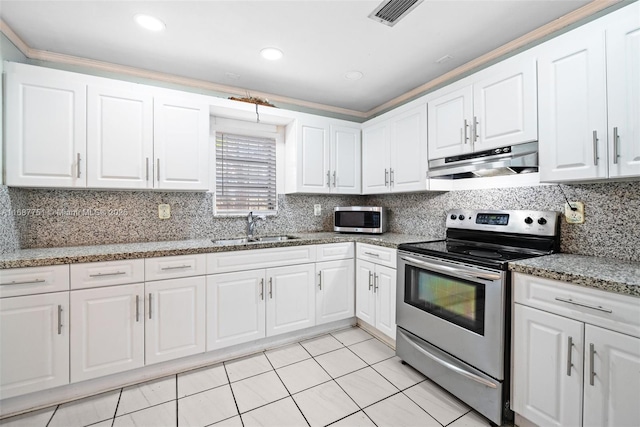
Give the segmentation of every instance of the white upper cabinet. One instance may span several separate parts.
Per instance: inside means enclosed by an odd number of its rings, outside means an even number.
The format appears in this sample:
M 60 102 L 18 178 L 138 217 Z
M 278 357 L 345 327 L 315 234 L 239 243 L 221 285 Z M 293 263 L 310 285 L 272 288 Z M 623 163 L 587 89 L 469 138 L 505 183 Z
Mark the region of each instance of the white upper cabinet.
M 331 133 L 331 168 L 332 172 L 331 181 L 332 184 L 331 191 L 340 194 L 360 194 L 361 190 L 361 132 L 359 127 L 351 127 L 331 125 L 330 129 Z
M 301 168 L 297 178 L 298 182 L 297 188 L 300 192 L 307 193 L 326 193 L 330 191 L 330 177 L 331 173 L 330 158 L 330 132 L 328 123 L 317 122 L 319 123 L 299 123 L 299 136 L 298 167 Z
M 39 187 L 86 187 L 86 83 L 70 76 L 67 72 L 7 62 L 6 67 L 6 181 L 8 186 Z
M 364 124 L 363 129 L 362 172 L 362 194 L 368 194 L 419 191 L 427 189 L 426 173 L 427 169 L 427 113 L 424 103 L 407 109 L 384 120 L 376 119 L 374 124 Z
M 633 3 L 603 18 L 576 29 L 544 44 L 539 47 L 540 155 L 540 181 L 554 182 L 571 181 L 590 181 L 611 178 L 626 178 L 640 176 L 640 4 Z
M 153 188 L 153 172 L 152 168 L 153 156 L 153 98 L 150 92 L 131 84 L 116 82 L 102 86 L 92 85 L 88 87 L 87 108 L 87 186 L 95 188 L 133 188 L 142 189 Z
M 439 97 L 428 103 L 428 146 L 430 159 L 438 159 L 472 151 L 471 136 L 471 125 L 473 118 L 473 91 L 471 86 L 466 86 Z

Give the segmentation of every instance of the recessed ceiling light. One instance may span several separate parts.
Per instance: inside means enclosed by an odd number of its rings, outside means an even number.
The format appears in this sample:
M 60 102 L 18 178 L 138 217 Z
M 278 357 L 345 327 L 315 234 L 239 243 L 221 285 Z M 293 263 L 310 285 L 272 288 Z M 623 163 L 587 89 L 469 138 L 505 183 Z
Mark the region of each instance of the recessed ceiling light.
M 160 20 L 152 16 L 143 14 L 136 14 L 133 19 L 142 27 L 148 30 L 153 31 L 160 31 L 165 29 L 166 25 Z
M 350 71 L 345 73 L 344 78 L 348 80 L 352 80 L 353 81 L 361 79 L 363 77 L 363 73 L 358 71 Z
M 227 72 L 226 71 L 225 76 L 230 79 L 236 80 L 240 79 L 241 76 L 239 74 L 231 72 Z
M 277 48 L 269 47 L 270 48 L 265 48 L 260 51 L 261 56 L 266 59 L 271 60 L 277 60 L 283 57 L 283 52 Z

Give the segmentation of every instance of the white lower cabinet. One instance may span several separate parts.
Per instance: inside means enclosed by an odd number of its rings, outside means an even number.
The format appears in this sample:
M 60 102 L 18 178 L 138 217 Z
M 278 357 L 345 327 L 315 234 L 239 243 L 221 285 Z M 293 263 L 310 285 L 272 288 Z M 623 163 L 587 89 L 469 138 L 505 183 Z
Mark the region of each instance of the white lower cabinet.
M 316 273 L 318 276 L 318 283 L 315 302 L 316 310 L 316 324 L 321 324 L 352 317 L 354 316 L 355 301 L 354 274 L 354 260 L 351 258 L 341 260 L 321 262 L 316 264 Z
M 299 265 L 266 269 L 266 287 L 265 291 L 266 311 L 266 336 L 271 336 L 315 326 L 315 264 L 303 264 Z
M 361 320 L 369 324 L 395 340 L 396 328 L 396 270 L 392 268 L 376 264 L 375 263 L 358 259 L 356 262 L 356 316 Z
M 68 292 L 24 296 L 0 299 L 0 398 L 3 399 L 67 384 L 69 383 L 69 299 Z

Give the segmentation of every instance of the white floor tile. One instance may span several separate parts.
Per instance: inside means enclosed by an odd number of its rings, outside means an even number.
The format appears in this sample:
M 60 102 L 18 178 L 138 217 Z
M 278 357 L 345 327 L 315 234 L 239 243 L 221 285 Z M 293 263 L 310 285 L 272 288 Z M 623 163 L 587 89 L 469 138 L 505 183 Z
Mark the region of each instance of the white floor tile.
M 486 427 L 490 426 L 490 422 L 486 419 L 477 413 L 472 411 L 462 417 L 451 424 L 450 423 L 450 427 Z
M 116 416 L 118 416 L 143 409 L 176 399 L 176 378 L 173 374 L 172 376 L 128 387 L 123 389 L 118 405 Z
M 407 396 L 421 407 L 443 425 L 447 425 L 470 410 L 471 409 L 452 395 L 431 381 L 427 380 L 403 391 Z
M 0 420 L 0 426 L 5 427 L 45 427 L 51 418 L 55 410 L 56 406 L 52 407 L 30 412 L 20 415 Z
M 201 392 L 210 389 L 215 388 L 228 383 L 226 371 L 223 364 L 219 364 L 189 371 L 179 374 L 177 378 L 178 384 L 178 398 Z
M 112 427 L 114 421 L 113 419 L 109 419 L 107 420 L 93 424 L 92 425 L 86 427 Z
M 374 423 L 371 420 L 363 411 L 360 411 L 330 425 L 333 427 L 376 427 Z
M 292 396 L 311 426 L 324 426 L 347 416 L 359 410 L 359 408 L 343 390 L 333 381 L 330 381 Z
M 441 427 L 441 425 L 407 397 L 400 393 L 364 409 L 365 412 L 378 427 L 413 427 L 417 426 L 426 427 Z
M 231 385 L 240 414 L 250 410 L 278 400 L 289 395 L 285 387 L 273 370 L 269 372 L 254 376 L 231 384 Z
M 310 359 L 275 370 L 286 387 L 289 393 L 293 394 L 330 380 L 331 378 L 319 364 L 314 359 Z
M 424 380 L 425 376 L 408 365 L 402 364 L 401 359 L 397 357 L 394 357 L 372 365 L 373 368 L 382 375 L 399 389 L 403 390 L 416 384 Z
M 395 356 L 395 351 L 375 338 L 349 346 L 349 348 L 367 363 L 369 364 L 373 364 L 389 358 Z
M 255 375 L 266 372 L 273 369 L 266 356 L 262 353 L 258 353 L 250 356 L 224 363 L 230 381 L 233 382 Z
M 209 425 L 229 418 L 238 414 L 231 390 L 230 385 L 223 385 L 223 386 L 179 399 L 178 402 L 178 426 L 183 426 L 196 427 Z
M 275 369 L 304 360 L 308 359 L 312 356 L 298 343 L 266 351 L 265 354 Z
M 399 390 L 378 373 L 368 366 L 367 368 L 359 370 L 339 378 L 335 380 L 351 398 L 361 407 L 365 407 L 394 394 Z
M 84 426 L 106 420 L 114 417 L 118 400 L 121 390 L 117 390 L 86 398 L 60 405 L 49 423 L 49 427 L 57 427 Z
M 315 356 L 332 351 L 343 347 L 343 345 L 331 335 L 324 335 L 324 336 L 317 338 L 301 342 L 301 345 L 313 356 Z
M 367 364 L 347 348 L 343 348 L 331 352 L 320 355 L 315 358 L 318 363 L 334 378 L 339 377 L 367 366 Z
M 243 425 L 240 416 L 234 416 L 234 417 L 224 420 L 214 424 L 212 424 L 212 426 L 221 427 L 243 427 Z
M 302 414 L 294 402 L 291 397 L 286 398 L 256 409 L 248 412 L 241 415 L 245 427 L 255 427 L 259 426 L 270 427 L 294 427 L 305 426 L 306 422 Z
M 333 336 L 344 345 L 347 346 L 373 338 L 370 334 L 358 327 L 354 327 L 342 330 L 331 333 L 332 337 Z
M 116 417 L 114 421 L 113 427 L 176 427 L 176 402 L 174 400 L 139 411 L 130 413 L 122 416 Z

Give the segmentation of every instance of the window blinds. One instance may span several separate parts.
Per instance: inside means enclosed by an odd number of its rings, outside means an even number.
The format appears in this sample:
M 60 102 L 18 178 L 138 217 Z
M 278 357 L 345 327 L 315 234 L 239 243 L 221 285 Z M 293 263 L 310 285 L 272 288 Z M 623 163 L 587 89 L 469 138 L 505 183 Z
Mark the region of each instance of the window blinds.
M 250 211 L 275 212 L 276 208 L 276 142 L 274 138 L 268 138 L 222 133 L 216 133 L 216 210 L 220 213 L 246 213 Z

